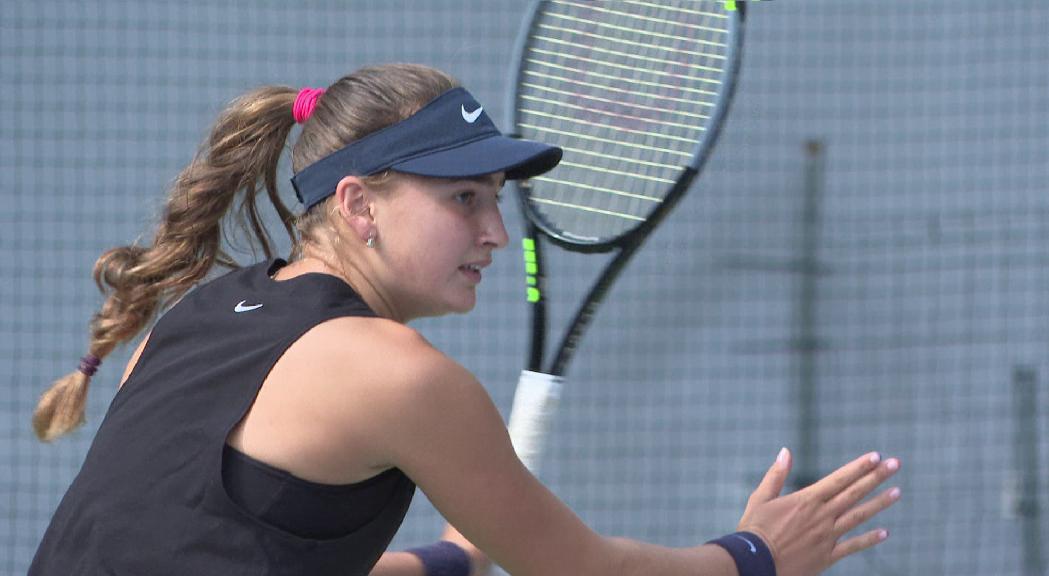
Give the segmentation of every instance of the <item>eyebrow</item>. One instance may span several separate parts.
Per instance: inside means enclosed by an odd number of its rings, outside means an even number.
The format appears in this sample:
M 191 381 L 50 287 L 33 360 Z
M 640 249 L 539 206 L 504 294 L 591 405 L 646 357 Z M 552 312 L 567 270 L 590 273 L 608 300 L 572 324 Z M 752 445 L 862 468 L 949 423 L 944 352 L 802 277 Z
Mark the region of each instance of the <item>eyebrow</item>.
M 491 175 L 484 175 L 480 176 L 449 179 L 449 181 L 453 183 L 468 182 L 483 184 L 492 184 L 493 182 Z M 494 183 L 500 188 L 505 185 L 506 181 L 505 174 L 499 181 Z

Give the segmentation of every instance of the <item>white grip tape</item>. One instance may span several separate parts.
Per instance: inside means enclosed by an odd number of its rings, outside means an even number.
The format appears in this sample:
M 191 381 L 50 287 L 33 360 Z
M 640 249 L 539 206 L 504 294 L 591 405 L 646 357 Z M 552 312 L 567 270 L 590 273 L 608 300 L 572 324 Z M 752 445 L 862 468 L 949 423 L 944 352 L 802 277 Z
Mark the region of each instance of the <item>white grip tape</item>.
M 562 389 L 563 377 L 529 371 L 522 371 L 516 390 L 508 426 L 511 439 L 518 456 L 530 471 L 536 473 L 548 432 L 551 419 L 556 410 Z

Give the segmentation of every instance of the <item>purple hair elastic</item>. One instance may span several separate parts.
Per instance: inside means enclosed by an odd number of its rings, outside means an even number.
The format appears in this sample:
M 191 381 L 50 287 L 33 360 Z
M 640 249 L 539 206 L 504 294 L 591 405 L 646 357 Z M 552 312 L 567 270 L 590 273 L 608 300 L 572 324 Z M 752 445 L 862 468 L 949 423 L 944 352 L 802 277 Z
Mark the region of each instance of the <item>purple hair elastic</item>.
M 78 369 L 79 371 L 89 377 L 93 376 L 101 363 L 101 359 L 93 354 L 87 354 L 80 359 L 80 363 Z

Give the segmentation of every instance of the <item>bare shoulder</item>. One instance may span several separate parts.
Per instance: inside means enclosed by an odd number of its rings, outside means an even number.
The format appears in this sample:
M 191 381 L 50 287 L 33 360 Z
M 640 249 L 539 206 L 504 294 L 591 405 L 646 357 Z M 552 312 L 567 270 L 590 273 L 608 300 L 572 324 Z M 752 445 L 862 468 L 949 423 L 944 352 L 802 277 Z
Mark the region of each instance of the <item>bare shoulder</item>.
M 291 346 L 269 375 L 253 411 L 267 413 L 267 420 L 293 418 L 292 429 L 324 430 L 323 438 L 304 439 L 303 443 L 321 442 L 328 446 L 328 453 L 357 454 L 375 468 L 399 465 L 400 455 L 417 450 L 412 431 L 432 426 L 443 417 L 459 420 L 465 411 L 478 410 L 489 415 L 488 422 L 502 426 L 502 420 L 483 387 L 470 372 L 434 347 L 413 328 L 391 321 L 375 318 L 347 317 L 325 322 L 313 328 Z
M 324 396 L 339 399 L 332 408 L 344 417 L 352 412 L 356 422 L 370 424 L 370 438 L 381 438 L 379 447 L 392 463 L 403 464 L 407 455 L 415 456 L 422 446 L 417 441 L 418 437 L 448 426 L 481 428 L 505 435 L 505 424 L 486 390 L 471 372 L 433 346 L 413 328 L 391 321 L 380 319 L 345 318 L 323 324 L 311 337 L 322 339 L 321 350 L 315 351 L 328 362 L 324 379 L 331 393 Z
M 304 335 L 301 343 L 311 349 L 314 359 L 326 365 L 332 370 L 331 374 L 356 374 L 363 385 L 372 382 L 391 392 L 402 391 L 412 393 L 424 392 L 428 387 L 462 379 L 475 380 L 466 369 L 436 348 L 413 328 L 393 321 L 377 318 L 346 317 L 325 322 Z M 338 385 L 340 379 L 336 378 L 333 384 Z

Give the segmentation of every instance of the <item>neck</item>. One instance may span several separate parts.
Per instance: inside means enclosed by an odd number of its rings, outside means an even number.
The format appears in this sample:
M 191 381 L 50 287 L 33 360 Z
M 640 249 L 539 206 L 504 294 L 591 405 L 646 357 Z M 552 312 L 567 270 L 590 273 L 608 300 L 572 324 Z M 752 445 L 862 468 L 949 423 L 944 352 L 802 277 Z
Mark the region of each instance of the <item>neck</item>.
M 345 282 L 356 292 L 360 295 L 365 302 L 375 313 L 381 317 L 402 323 L 406 322 L 388 299 L 383 296 L 381 291 L 351 262 L 346 262 L 338 258 L 329 258 L 326 254 L 321 254 L 304 247 L 301 257 L 278 271 L 274 278 L 278 280 L 286 280 L 306 273 L 322 273 L 336 276 Z

